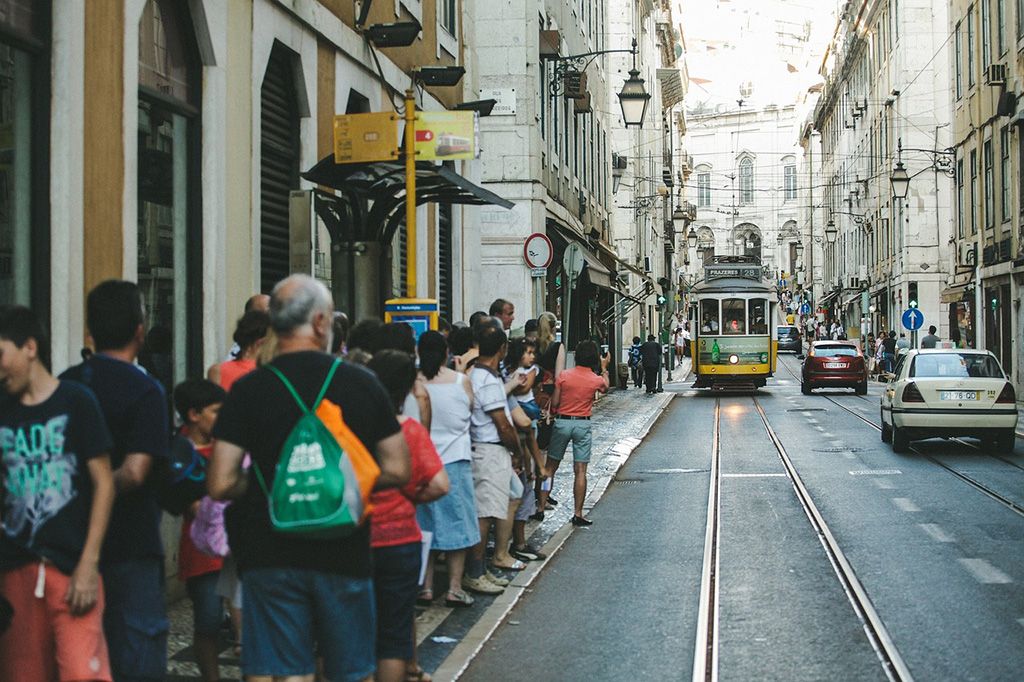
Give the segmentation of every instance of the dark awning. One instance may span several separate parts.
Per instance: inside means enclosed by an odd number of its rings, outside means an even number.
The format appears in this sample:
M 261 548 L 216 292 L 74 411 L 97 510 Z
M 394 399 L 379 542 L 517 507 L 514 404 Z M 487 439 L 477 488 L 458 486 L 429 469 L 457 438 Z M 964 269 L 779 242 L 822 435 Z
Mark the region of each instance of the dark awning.
M 375 241 L 390 242 L 392 235 L 404 218 L 405 196 L 405 173 L 404 154 L 398 160 L 356 164 L 336 164 L 333 155 L 328 155 L 303 174 L 303 178 L 311 182 L 339 190 L 347 207 L 345 219 L 341 221 L 343 234 L 336 236 L 343 241 Z M 417 161 L 416 166 L 416 205 L 431 203 L 477 205 L 495 205 L 508 209 L 514 208 L 514 204 L 471 182 L 448 167 L 427 161 Z

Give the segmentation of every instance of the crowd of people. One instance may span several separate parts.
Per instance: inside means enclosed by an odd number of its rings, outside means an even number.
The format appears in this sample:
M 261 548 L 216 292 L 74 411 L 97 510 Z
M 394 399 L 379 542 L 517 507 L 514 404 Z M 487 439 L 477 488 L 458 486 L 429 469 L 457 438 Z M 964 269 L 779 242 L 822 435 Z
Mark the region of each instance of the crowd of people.
M 237 640 L 244 675 L 337 680 L 429 680 L 415 659 L 414 604 L 434 604 L 441 561 L 447 576 L 437 594 L 449 608 L 468 608 L 476 595 L 502 593 L 511 574 L 546 556 L 528 542 L 525 524 L 559 503 L 551 495 L 551 480 L 572 444 L 574 526 L 590 526 L 584 512 L 594 399 L 609 388 L 609 354 L 590 340 L 579 343 L 571 369 L 552 312 L 529 321 L 513 339 L 514 306 L 501 298 L 465 323 L 446 324 L 415 338 L 409 325 L 367 319 L 350 326 L 322 283 L 302 274 L 280 281 L 271 294 L 251 297 L 236 325 L 230 354 L 200 376 L 167 387 L 138 363 L 146 348 L 146 314 L 140 289 L 132 282 L 107 280 L 88 293 L 86 314 L 90 349 L 82 363 L 53 375 L 45 330 L 30 309 L 17 306 L 0 307 L 0 437 L 3 531 L 0 535 L 0 680 L 161 680 L 166 675 L 168 631 L 161 518 L 166 512 L 182 516 L 177 568 L 193 607 L 194 651 L 203 680 L 220 680 L 218 657 L 226 617 Z M 281 510 L 305 510 L 333 494 L 345 499 L 314 527 L 283 518 Z M 317 478 L 341 481 L 341 493 Z

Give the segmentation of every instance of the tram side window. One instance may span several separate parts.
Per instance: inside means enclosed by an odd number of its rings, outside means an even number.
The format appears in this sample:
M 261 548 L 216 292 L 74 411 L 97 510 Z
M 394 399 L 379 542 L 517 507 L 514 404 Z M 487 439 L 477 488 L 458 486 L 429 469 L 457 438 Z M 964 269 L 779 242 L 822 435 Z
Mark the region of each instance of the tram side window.
M 718 299 L 706 299 L 701 301 L 701 323 L 700 332 L 706 334 L 718 334 L 720 329 L 719 320 Z
M 749 312 L 748 317 L 750 325 L 750 333 L 754 335 L 768 335 L 767 316 L 767 303 L 765 299 L 751 299 L 748 303 L 748 308 Z
M 746 310 L 745 299 L 724 299 L 722 302 L 723 332 L 724 335 L 742 335 L 746 334 L 746 322 L 745 318 Z

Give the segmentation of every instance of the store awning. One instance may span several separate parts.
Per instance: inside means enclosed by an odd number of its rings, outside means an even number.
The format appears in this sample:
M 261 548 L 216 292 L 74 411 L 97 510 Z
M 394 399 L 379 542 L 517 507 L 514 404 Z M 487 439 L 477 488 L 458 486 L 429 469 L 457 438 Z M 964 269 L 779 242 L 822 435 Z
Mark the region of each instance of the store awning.
M 940 301 L 945 304 L 956 302 L 963 300 L 966 294 L 967 287 L 971 282 L 966 282 L 964 283 L 948 287 L 940 293 Z
M 405 218 L 405 175 L 404 154 L 394 161 L 353 164 L 336 164 L 333 155 L 328 155 L 300 176 L 313 183 L 338 190 L 342 196 L 345 215 L 339 217 L 341 234 L 331 236 L 342 241 L 378 241 L 389 243 L 395 231 Z M 479 205 L 494 205 L 509 209 L 513 208 L 514 204 L 471 182 L 448 167 L 427 161 L 417 161 L 416 166 L 416 205 L 431 203 Z
M 831 304 L 835 298 L 837 298 L 840 292 L 837 290 L 835 290 L 826 294 L 825 294 L 819 299 L 818 304 L 818 308 L 824 308 Z
M 613 277 L 611 271 L 602 263 L 598 260 L 596 256 L 584 248 L 581 250 L 586 266 L 585 270 L 592 284 L 598 287 L 617 292 L 618 291 L 613 285 Z

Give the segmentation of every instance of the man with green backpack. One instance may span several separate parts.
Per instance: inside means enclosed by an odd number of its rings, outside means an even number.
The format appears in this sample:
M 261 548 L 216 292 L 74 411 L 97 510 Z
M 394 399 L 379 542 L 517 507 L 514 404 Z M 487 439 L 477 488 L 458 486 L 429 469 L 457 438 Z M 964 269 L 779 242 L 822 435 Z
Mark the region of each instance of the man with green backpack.
M 409 454 L 391 403 L 375 376 L 363 368 L 339 361 L 325 351 L 330 348 L 333 307 L 330 293 L 319 281 L 304 275 L 294 275 L 275 285 L 270 304 L 271 325 L 278 338 L 278 355 L 270 364 L 247 375 L 235 383 L 221 410 L 214 432 L 216 443 L 207 476 L 208 491 L 214 499 L 235 500 L 225 513 L 229 544 L 243 580 L 242 671 L 247 676 L 312 676 L 316 670 L 314 641 L 328 680 L 370 679 L 375 669 L 375 628 L 367 517 L 370 490 L 403 485 L 410 477 Z M 246 451 L 252 457 L 252 475 L 248 477 L 241 467 Z

